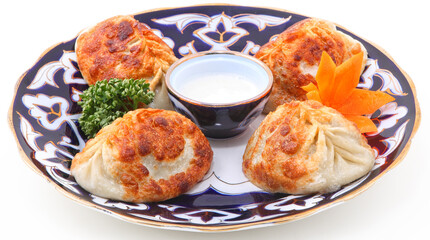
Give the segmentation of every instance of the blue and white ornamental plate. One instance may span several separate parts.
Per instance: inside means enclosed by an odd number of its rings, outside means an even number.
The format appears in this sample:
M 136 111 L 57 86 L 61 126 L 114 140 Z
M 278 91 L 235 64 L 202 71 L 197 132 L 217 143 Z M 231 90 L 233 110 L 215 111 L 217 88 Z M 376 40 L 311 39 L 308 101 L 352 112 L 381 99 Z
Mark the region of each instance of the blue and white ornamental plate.
M 171 229 L 193 231 L 228 231 L 273 225 L 303 218 L 354 197 L 368 188 L 379 178 L 403 159 L 420 122 L 420 112 L 413 82 L 382 49 L 342 28 L 337 27 L 361 42 L 368 49 L 369 58 L 359 86 L 367 89 L 387 91 L 396 100 L 384 106 L 372 116 L 378 127 L 378 133 L 365 136 L 377 155 L 375 164 L 370 173 L 333 193 L 308 195 L 271 194 L 263 191 L 250 183 L 242 173 L 242 157 L 247 141 L 265 116 L 260 116 L 245 133 L 228 140 L 210 140 L 214 155 L 212 167 L 203 180 L 186 194 L 164 202 L 135 204 L 110 200 L 93 195 L 81 188 L 70 174 L 70 165 L 74 155 L 84 147 L 86 139 L 76 123 L 82 109 L 77 104 L 80 94 L 88 87 L 78 69 L 74 47 L 76 38 L 56 45 L 45 52 L 35 64 L 19 79 L 9 114 L 10 125 L 16 137 L 17 143 L 26 163 L 68 197 L 82 204 L 127 221 L 148 226 Z M 272 40 L 291 25 L 308 17 L 285 11 L 261 8 L 225 5 L 207 5 L 151 11 L 136 14 L 135 18 L 149 27 L 171 47 L 178 58 L 197 52 L 211 50 L 232 50 L 254 55 L 264 43 Z

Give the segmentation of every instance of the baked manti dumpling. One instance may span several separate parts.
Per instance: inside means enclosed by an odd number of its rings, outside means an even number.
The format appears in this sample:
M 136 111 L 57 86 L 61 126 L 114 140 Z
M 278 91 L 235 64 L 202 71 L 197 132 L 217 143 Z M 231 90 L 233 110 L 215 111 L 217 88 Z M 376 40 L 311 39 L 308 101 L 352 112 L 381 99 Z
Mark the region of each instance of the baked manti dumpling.
M 364 56 L 363 60 L 362 69 L 364 69 L 367 58 L 367 51 L 361 43 L 348 35 L 337 30 L 335 24 L 324 20 L 312 18 L 308 18 L 294 24 L 283 32 L 273 41 L 267 43 L 256 53 L 255 57 L 264 62 L 272 71 L 274 78 L 272 91 L 264 110 L 265 113 L 275 110 L 281 104 L 295 100 L 306 100 L 306 92 L 301 87 L 307 85 L 312 81 L 315 82 L 315 78 L 323 50 L 326 51 L 332 58 L 337 65 L 339 65 L 354 55 L 362 51 Z
M 81 33 L 76 41 L 75 49 L 77 56 L 77 60 L 80 71 L 84 79 L 91 85 L 101 80 L 114 78 L 125 79 L 131 78 L 136 79 L 144 78 L 150 82 L 150 89 L 155 92 L 155 99 L 150 107 L 155 108 L 172 109 L 168 99 L 163 79 L 165 73 L 172 63 L 177 60 L 171 48 L 142 23 L 136 20 L 131 15 L 113 17 L 101 22 Z
M 197 126 L 188 119 L 176 112 L 156 109 L 139 109 L 130 112 L 102 129 L 94 138 L 89 140 L 83 150 L 73 158 L 71 168 L 71 172 L 79 185 L 93 194 L 110 199 L 132 202 L 148 202 L 161 201 L 172 198 L 184 193 L 201 180 L 210 167 L 213 156 L 211 148 L 208 141 Z
M 374 163 L 374 153 L 355 125 L 334 109 L 324 106 L 319 102 L 307 100 L 308 101 L 295 101 L 279 106 L 277 110 L 268 114 L 248 142 L 243 158 L 243 171 L 246 177 L 255 185 L 266 191 L 294 194 L 324 193 L 335 191 L 342 186 L 363 176 L 370 171 Z

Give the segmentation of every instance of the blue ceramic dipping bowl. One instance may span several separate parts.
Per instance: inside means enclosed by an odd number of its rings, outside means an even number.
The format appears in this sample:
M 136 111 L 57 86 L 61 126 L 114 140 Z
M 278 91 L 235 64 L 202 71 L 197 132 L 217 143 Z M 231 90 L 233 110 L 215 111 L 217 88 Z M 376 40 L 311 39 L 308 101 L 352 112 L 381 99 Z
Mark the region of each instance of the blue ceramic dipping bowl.
M 165 79 L 169 97 L 176 111 L 191 119 L 202 131 L 208 138 L 228 138 L 242 133 L 255 118 L 260 115 L 267 101 L 272 88 L 273 78 L 271 71 L 264 63 L 253 57 L 238 52 L 228 51 L 208 51 L 189 55 L 175 62 L 167 71 Z

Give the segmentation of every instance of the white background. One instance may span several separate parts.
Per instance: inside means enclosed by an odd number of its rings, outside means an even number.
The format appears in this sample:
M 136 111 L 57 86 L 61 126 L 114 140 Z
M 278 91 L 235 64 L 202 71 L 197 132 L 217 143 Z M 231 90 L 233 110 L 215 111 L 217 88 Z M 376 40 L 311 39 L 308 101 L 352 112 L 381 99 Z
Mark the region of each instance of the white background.
M 422 121 L 408 154 L 400 164 L 381 178 L 369 189 L 356 198 L 305 219 L 275 226 L 228 233 L 194 233 L 157 229 L 128 223 L 82 206 L 60 194 L 55 188 L 34 172 L 21 159 L 7 121 L 7 112 L 13 97 L 15 84 L 21 74 L 31 67 L 43 52 L 54 44 L 72 39 L 80 30 L 114 15 L 131 14 L 156 8 L 176 7 L 215 2 L 211 1 L 172 1 L 150 0 L 130 1 L 124 0 L 106 1 L 21 1 L 15 0 L 0 2 L 0 42 L 1 114 L 1 163 L 0 184 L 1 188 L 0 207 L 0 239 L 171 239 L 263 239 L 267 238 L 300 239 L 430 239 L 428 216 L 430 212 L 430 174 L 428 138 L 429 133 L 428 116 L 430 99 L 429 86 L 430 53 L 428 5 L 424 5 L 425 1 L 366 1 L 312 1 L 308 0 L 256 1 L 233 1 L 232 4 L 278 8 L 308 16 L 323 18 L 335 22 L 356 34 L 384 48 L 415 83 L 422 112 Z

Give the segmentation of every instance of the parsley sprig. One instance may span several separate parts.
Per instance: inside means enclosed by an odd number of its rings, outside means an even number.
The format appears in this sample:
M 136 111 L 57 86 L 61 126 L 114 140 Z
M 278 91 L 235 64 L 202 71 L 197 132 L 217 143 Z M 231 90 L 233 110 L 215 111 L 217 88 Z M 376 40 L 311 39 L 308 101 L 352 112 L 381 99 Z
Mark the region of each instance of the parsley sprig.
M 99 81 L 94 85 L 91 86 L 80 95 L 81 99 L 78 103 L 82 108 L 82 114 L 78 121 L 82 130 L 88 137 L 93 138 L 100 129 L 108 125 L 118 118 L 122 116 L 129 111 L 134 110 L 141 106 L 142 103 L 147 104 L 152 103 L 155 93 L 149 90 L 149 83 L 142 79 L 135 80 L 133 79 L 115 79 Z

